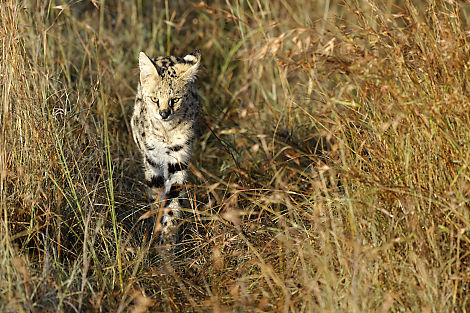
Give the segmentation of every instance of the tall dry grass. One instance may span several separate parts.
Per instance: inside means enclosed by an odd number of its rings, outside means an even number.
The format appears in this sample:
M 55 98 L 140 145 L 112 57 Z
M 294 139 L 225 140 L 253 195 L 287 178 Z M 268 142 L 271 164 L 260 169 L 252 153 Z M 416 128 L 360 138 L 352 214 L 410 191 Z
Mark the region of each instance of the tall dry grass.
M 213 1 L 209 3 L 185 1 L 106 1 L 50 2 L 5 0 L 0 7 L 2 51 L 0 63 L 1 106 L 0 253 L 0 312 L 175 312 L 184 311 L 245 312 L 465 312 L 469 310 L 470 141 L 468 3 L 452 1 Z M 149 209 L 144 193 L 138 154 L 130 136 L 129 122 L 138 75 L 136 57 L 141 49 L 151 55 L 182 54 L 199 47 L 203 53 L 203 66 L 197 82 L 204 108 L 200 141 L 195 148 L 189 188 L 190 199 L 180 252 L 171 260 L 162 260 L 149 244 L 148 221 L 138 220 Z

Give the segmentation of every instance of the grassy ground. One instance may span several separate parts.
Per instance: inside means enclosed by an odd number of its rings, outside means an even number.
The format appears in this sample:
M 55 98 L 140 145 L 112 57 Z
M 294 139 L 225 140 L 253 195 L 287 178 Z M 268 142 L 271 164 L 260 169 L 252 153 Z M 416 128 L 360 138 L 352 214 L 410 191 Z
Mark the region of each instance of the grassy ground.
M 0 312 L 256 312 L 470 312 L 470 92 L 469 5 L 461 1 L 262 1 L 97 1 L 4 1 L 0 7 L 1 38 L 0 83 L 1 88 L 0 201 Z M 147 223 L 138 219 L 148 210 L 139 158 L 128 127 L 138 78 L 137 57 L 140 50 L 152 55 L 183 54 L 201 48 L 203 57 L 198 86 L 204 107 L 201 138 L 194 150 L 189 191 L 190 195 L 181 253 L 166 263 L 148 246 Z

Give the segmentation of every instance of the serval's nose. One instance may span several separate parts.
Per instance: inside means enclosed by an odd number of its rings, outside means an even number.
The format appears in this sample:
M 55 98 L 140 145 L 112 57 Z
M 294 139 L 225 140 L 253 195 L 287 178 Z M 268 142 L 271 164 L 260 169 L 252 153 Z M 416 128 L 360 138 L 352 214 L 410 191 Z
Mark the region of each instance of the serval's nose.
M 159 113 L 163 120 L 165 120 L 169 117 L 170 113 L 170 110 L 161 110 Z

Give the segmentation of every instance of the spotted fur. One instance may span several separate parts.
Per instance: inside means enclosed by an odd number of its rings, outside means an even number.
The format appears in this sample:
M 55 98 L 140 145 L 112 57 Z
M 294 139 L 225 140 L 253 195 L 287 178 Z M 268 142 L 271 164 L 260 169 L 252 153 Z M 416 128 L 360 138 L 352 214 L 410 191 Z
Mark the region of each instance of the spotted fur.
M 177 241 L 178 229 L 182 215 L 181 211 L 183 192 L 183 184 L 186 178 L 186 172 L 191 153 L 192 144 L 195 139 L 197 118 L 201 107 L 194 84 L 200 61 L 200 51 L 196 50 L 182 58 L 172 56 L 160 57 L 151 60 L 143 51 L 139 55 L 140 81 L 138 87 L 133 115 L 131 121 L 133 137 L 142 155 L 145 178 L 150 199 L 155 206 L 164 210 L 156 222 L 156 231 L 160 231 L 160 244 L 171 245 Z

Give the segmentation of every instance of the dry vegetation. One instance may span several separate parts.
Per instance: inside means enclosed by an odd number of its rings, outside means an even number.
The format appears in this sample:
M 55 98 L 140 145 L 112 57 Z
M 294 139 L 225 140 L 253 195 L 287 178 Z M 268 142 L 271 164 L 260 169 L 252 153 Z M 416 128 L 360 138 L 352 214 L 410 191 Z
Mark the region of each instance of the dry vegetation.
M 160 1 L 32 1 L 4 0 L 0 6 L 1 39 L 0 82 L 1 89 L 0 198 L 0 312 L 227 312 L 470 312 L 470 192 L 469 5 L 462 1 L 309 1 Z M 172 260 L 163 261 L 148 244 L 148 221 L 138 221 L 148 208 L 137 152 L 130 133 L 129 123 L 138 75 L 137 56 L 141 49 L 151 55 L 183 54 L 199 47 L 204 54 L 198 84 L 205 111 L 200 140 L 195 149 L 188 189 L 191 196 L 180 253 Z

